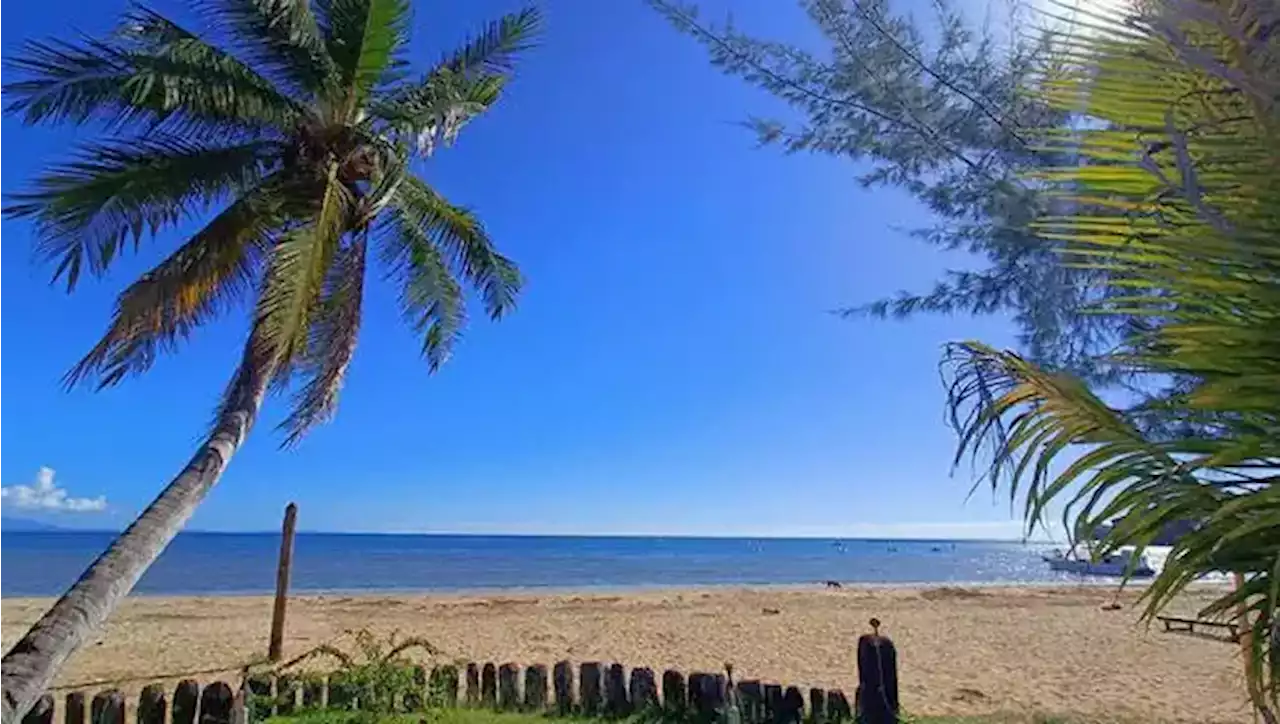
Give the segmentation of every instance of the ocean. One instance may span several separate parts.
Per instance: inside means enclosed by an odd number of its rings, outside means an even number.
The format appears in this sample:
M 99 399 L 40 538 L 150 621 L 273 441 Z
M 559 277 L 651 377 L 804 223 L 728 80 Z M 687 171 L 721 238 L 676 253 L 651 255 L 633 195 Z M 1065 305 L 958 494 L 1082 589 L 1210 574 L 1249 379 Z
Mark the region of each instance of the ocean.
M 729 585 L 793 585 L 835 580 L 847 583 L 908 584 L 1044 584 L 1078 580 L 1049 570 L 1040 557 L 1049 546 L 1015 542 L 641 537 L 588 537 L 299 533 L 296 539 L 291 591 L 298 592 L 461 591 L 503 589 L 611 589 Z M 134 593 L 149 595 L 221 595 L 270 593 L 274 588 L 278 533 L 181 533 L 138 583 Z M 47 596 L 60 594 L 109 543 L 114 534 L 90 532 L 14 532 L 0 534 L 1 594 L 5 596 Z

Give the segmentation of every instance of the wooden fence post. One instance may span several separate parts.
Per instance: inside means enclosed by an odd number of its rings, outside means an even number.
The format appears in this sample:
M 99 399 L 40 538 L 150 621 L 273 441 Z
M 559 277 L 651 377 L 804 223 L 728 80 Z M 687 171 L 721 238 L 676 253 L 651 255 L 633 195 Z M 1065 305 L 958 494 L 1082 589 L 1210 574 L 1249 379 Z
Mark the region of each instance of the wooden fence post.
M 682 712 L 688 709 L 688 702 L 684 676 L 681 672 L 669 669 L 663 672 L 662 685 L 663 707 L 672 712 Z
M 137 710 L 137 724 L 166 724 L 167 706 L 165 691 L 162 685 L 152 683 L 143 688 L 140 694 Z
M 625 668 L 620 663 L 614 663 L 605 670 L 604 677 L 605 711 L 606 715 L 618 718 L 625 717 L 631 713 L 631 703 L 628 697 L 627 684 Z
M 567 661 L 560 661 L 553 666 L 553 679 L 555 695 L 555 709 L 560 716 L 568 716 L 574 712 L 574 682 L 572 665 Z
M 512 711 L 520 708 L 519 685 L 519 667 L 512 663 L 505 663 L 498 668 L 498 707 L 503 710 Z
M 856 717 L 864 724 L 897 724 L 899 710 L 896 653 L 892 640 L 878 634 L 879 622 L 873 618 L 872 625 L 876 633 L 863 635 L 859 638 L 857 650 L 859 686 L 856 695 L 857 706 Z
M 496 675 L 496 666 L 490 662 L 484 664 L 481 673 L 481 704 L 486 707 L 495 709 L 497 701 L 496 688 L 497 690 Z
M 205 687 L 200 698 L 200 724 L 230 724 L 234 694 L 229 685 L 221 681 L 216 681 Z
M 736 685 L 739 697 L 740 714 L 744 724 L 765 724 L 767 718 L 764 700 L 764 690 L 760 681 L 756 680 L 739 681 Z
M 827 698 L 826 691 L 820 688 L 810 688 L 809 694 L 810 708 L 810 720 L 815 724 L 822 724 L 826 721 L 827 715 Z
M 478 664 L 471 662 L 466 665 L 465 672 L 466 685 L 465 690 L 465 698 L 467 706 L 478 706 L 481 701 L 481 693 L 480 670 Z
M 180 682 L 175 689 L 172 705 L 172 724 L 194 724 L 196 719 L 200 692 L 199 684 L 193 680 L 188 679 Z
M 763 694 L 764 708 L 766 720 L 775 724 L 780 721 L 782 709 L 782 695 L 783 691 L 781 686 L 777 684 L 763 684 Z
M 281 661 L 288 592 L 289 588 L 296 526 L 297 505 L 291 502 L 286 506 L 282 526 L 282 533 L 277 572 L 275 597 L 270 635 L 268 658 L 272 663 Z
M 580 667 L 579 692 L 579 702 L 582 713 L 587 716 L 595 716 L 602 712 L 602 688 L 601 665 L 597 662 L 583 662 Z
M 98 693 L 91 702 L 90 711 L 92 724 L 125 724 L 126 707 L 124 698 L 120 691 L 114 689 Z
M 64 724 L 85 724 L 86 706 L 86 697 L 84 692 L 80 691 L 75 691 L 67 694 L 65 698 L 65 707 Z
M 547 670 L 544 665 L 538 664 L 527 667 L 525 671 L 524 688 L 524 708 L 529 711 L 542 712 L 547 709 L 548 699 L 548 689 Z
M 839 722 L 851 720 L 854 716 L 846 696 L 841 690 L 830 690 L 827 695 L 827 707 L 828 721 L 833 722 Z
M 790 686 L 785 689 L 782 699 L 782 721 L 788 724 L 801 724 L 804 714 L 804 698 L 799 688 L 794 686 Z
M 629 697 L 633 711 L 642 712 L 656 708 L 660 705 L 656 684 L 655 676 L 652 669 L 643 667 L 630 670 Z

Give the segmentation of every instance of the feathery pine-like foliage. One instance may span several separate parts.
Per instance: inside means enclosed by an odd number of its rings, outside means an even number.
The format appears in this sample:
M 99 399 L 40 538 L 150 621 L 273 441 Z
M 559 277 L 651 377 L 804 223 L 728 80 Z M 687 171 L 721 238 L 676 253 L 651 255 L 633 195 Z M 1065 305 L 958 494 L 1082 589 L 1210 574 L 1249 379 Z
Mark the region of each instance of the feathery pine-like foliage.
M 1075 127 L 1050 134 L 1046 145 L 1058 152 L 1078 155 L 1089 163 L 1044 169 L 1033 175 L 1064 212 L 1036 220 L 1038 233 L 1062 245 L 1067 265 L 1100 270 L 1128 293 L 1095 303 L 1092 314 L 1139 320 L 1107 359 L 1166 392 L 1127 406 L 1103 399 L 1080 379 L 1042 368 L 1016 355 L 973 342 L 951 346 L 946 357 L 953 420 L 961 436 L 959 456 L 975 455 L 991 463 L 990 480 L 1025 501 L 1027 522 L 1037 522 L 1050 503 L 1065 504 L 1064 521 L 1080 539 L 1115 518 L 1098 554 L 1131 544 L 1142 551 L 1170 521 L 1197 521 L 1195 529 L 1177 541 L 1162 570 L 1145 593 L 1147 616 L 1154 615 L 1186 586 L 1211 571 L 1239 574 L 1242 585 L 1211 602 L 1201 615 L 1243 619 L 1252 704 L 1274 723 L 1280 678 L 1280 358 L 1280 7 L 1262 0 L 1164 0 L 1127 19 L 1096 15 L 1065 49 L 1069 60 L 1044 88 L 1047 101 L 1082 118 Z M 1160 420 L 1168 434 L 1152 435 L 1143 422 Z
M 373 251 L 399 288 L 405 317 L 423 338 L 423 351 L 433 371 L 447 359 L 465 321 L 464 286 L 477 288 L 487 314 L 496 320 L 513 307 L 522 280 L 514 264 L 496 250 L 476 216 L 445 199 L 411 171 L 411 161 L 454 139 L 461 127 L 498 100 L 517 54 L 528 46 L 539 26 L 539 14 L 532 8 L 500 18 L 426 72 L 414 73 L 408 62 L 410 6 L 407 0 L 200 0 L 196 8 L 202 27 L 192 31 L 150 9 L 134 8 L 110 37 L 29 42 L 7 60 L 6 111 L 32 124 L 98 124 L 107 137 L 81 145 L 71 160 L 48 169 L 8 199 L 4 214 L 34 224 L 38 255 L 54 266 L 54 278 L 72 291 L 84 274 L 103 275 L 122 254 L 190 217 L 208 217 L 205 226 L 122 292 L 107 332 L 65 379 L 105 387 L 148 369 L 160 353 L 174 350 L 198 327 L 252 297 L 252 327 L 243 360 L 269 375 L 276 390 L 296 388 L 292 412 L 281 425 L 288 445 L 331 415 L 357 340 L 367 260 Z
M 812 47 L 750 36 L 729 23 L 717 26 L 701 20 L 696 8 L 671 0 L 649 0 L 674 26 L 704 44 L 714 65 L 778 98 L 795 112 L 796 122 L 752 118 L 746 124 L 763 144 L 778 144 L 789 152 L 821 153 L 860 163 L 862 188 L 891 187 L 904 191 L 930 210 L 935 224 L 912 231 L 913 238 L 946 251 L 964 250 L 980 263 L 947 273 L 925 292 L 905 292 L 874 303 L 841 310 L 841 314 L 900 318 L 922 313 L 1014 314 L 1031 358 L 1054 367 L 1072 369 L 1100 381 L 1123 382 L 1123 376 L 1093 353 L 1113 346 L 1128 320 L 1080 313 L 1096 298 L 1118 294 L 1103 270 L 1057 265 L 1061 245 L 1034 232 L 1031 221 L 1051 208 L 1039 185 L 1026 182 L 1026 169 L 1061 165 L 1070 157 L 1036 143 L 1045 130 L 1067 126 L 1073 113 L 1034 93 L 1046 66 L 1054 64 L 1061 31 L 1027 32 L 1015 7 L 1007 35 L 969 21 L 949 0 L 935 0 L 933 23 L 924 23 L 891 7 L 891 0 L 799 0 L 822 39 Z

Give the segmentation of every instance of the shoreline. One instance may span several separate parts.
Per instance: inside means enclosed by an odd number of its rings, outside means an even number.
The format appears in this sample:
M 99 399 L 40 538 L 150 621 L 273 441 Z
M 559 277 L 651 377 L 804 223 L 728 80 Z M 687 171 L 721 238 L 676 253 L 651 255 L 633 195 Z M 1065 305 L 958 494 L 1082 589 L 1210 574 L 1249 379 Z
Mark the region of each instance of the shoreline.
M 673 584 L 613 584 L 562 586 L 553 584 L 537 585 L 461 588 L 290 588 L 289 598 L 335 596 L 358 597 L 473 597 L 509 595 L 546 596 L 637 594 L 743 590 L 787 592 L 825 590 L 825 580 L 801 583 L 762 583 L 756 582 Z M 1038 590 L 1120 588 L 1120 578 L 1092 577 L 1079 580 L 1045 581 L 932 581 L 838 582 L 842 591 L 872 591 L 921 590 L 955 588 L 990 590 L 1034 589 Z M 130 592 L 129 599 L 208 598 L 212 599 L 274 597 L 274 589 L 246 589 L 221 591 L 179 590 L 160 592 Z M 7 594 L 0 591 L 0 601 L 14 602 L 55 601 L 56 595 Z M 1191 584 L 1189 591 L 1213 590 L 1232 587 L 1229 580 L 1207 580 Z M 1124 590 L 1140 590 L 1149 586 L 1153 579 L 1133 579 L 1123 585 Z
M 384 641 L 388 634 L 424 637 L 446 653 L 447 660 L 521 664 L 596 661 L 683 671 L 718 671 L 729 661 L 741 677 L 853 692 L 856 682 L 853 646 L 874 615 L 898 647 L 902 705 L 913 714 L 962 716 L 995 713 L 1092 715 L 1138 721 L 1232 724 L 1249 721 L 1236 646 L 1221 641 L 1171 634 L 1138 623 L 1140 590 L 1115 591 L 1114 586 L 991 585 L 883 586 L 852 585 L 834 590 L 811 584 L 802 586 L 667 587 L 644 591 L 582 589 L 410 594 L 380 592 L 291 595 L 284 652 L 286 660 L 325 643 L 351 648 L 353 631 L 366 629 Z M 152 680 L 171 684 L 186 675 L 204 681 L 228 679 L 246 662 L 265 653 L 273 600 L 271 595 L 223 596 L 134 596 L 127 599 L 102 632 L 73 657 L 55 685 L 113 681 L 130 697 Z M 52 598 L 3 598 L 3 644 L 8 647 L 44 611 Z M 1176 602 L 1175 613 L 1192 613 L 1216 592 L 1199 586 Z M 1107 612 L 1102 606 L 1118 599 L 1124 608 Z M 1082 695 L 1080 681 L 1090 682 L 1087 696 Z

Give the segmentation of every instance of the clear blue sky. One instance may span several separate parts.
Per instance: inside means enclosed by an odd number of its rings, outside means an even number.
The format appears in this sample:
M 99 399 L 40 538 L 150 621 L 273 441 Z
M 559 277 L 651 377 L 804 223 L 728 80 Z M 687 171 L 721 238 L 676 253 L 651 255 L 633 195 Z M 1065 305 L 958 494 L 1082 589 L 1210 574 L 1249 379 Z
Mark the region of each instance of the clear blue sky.
M 639 0 L 552 0 L 543 4 L 548 27 L 540 48 L 526 56 L 510 95 L 425 168 L 425 175 L 455 201 L 475 207 L 500 245 L 521 264 L 530 282 L 515 315 L 496 325 L 477 319 L 449 366 L 432 378 L 417 355 L 418 342 L 400 322 L 390 287 L 375 283 L 337 419 L 290 452 L 278 451 L 280 402 L 273 403 L 191 526 L 226 530 L 275 528 L 287 500 L 299 502 L 302 528 L 316 530 L 793 535 L 1016 536 L 1007 502 L 983 491 L 965 503 L 970 479 L 949 476 L 954 437 L 942 422 L 944 395 L 936 369 L 942 343 L 962 337 L 1009 345 L 1013 328 L 999 319 L 924 318 L 906 323 L 838 320 L 824 310 L 927 284 L 951 259 L 906 237 L 900 229 L 928 222 L 921 209 L 899 194 L 859 190 L 850 163 L 759 149 L 736 121 L 780 109 L 762 93 L 711 69 L 700 47 L 671 28 Z M 138 512 L 186 461 L 238 356 L 246 320 L 241 315 L 204 329 L 179 355 L 161 360 L 149 374 L 102 393 L 62 390 L 58 380 L 104 329 L 115 293 L 180 239 L 170 234 L 71 297 L 47 284 L 50 269 L 32 266 L 27 225 L 3 222 L 3 485 L 30 484 L 44 465 L 73 497 L 107 496 L 105 514 L 62 514 L 54 519 L 118 524 Z M 110 27 L 123 1 L 11 3 L 3 47 L 8 52 L 24 39 L 65 33 L 68 21 L 94 34 Z M 516 0 L 417 3 L 415 53 L 426 62 L 487 18 L 519 6 Z M 4 118 L 3 190 L 10 192 L 88 132 L 28 128 Z M 734 0 L 704 5 L 714 18 L 730 7 L 739 26 L 803 42 L 814 34 L 797 6 L 786 0 Z

